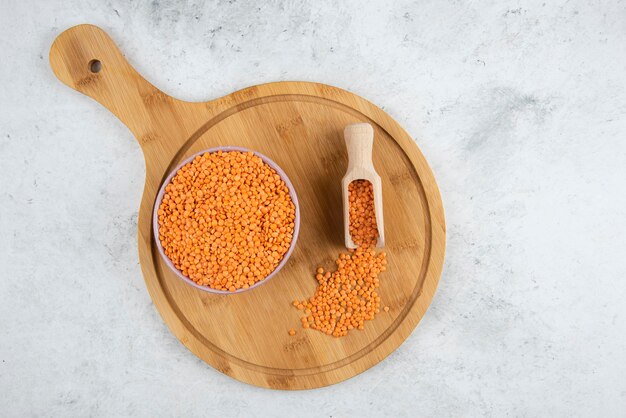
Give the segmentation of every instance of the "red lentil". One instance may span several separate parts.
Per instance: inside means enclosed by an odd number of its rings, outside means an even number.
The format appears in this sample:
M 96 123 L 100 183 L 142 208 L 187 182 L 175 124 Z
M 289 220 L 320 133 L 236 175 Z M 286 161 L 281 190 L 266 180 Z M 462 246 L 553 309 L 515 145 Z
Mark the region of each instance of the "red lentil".
M 225 152 L 219 151 L 198 156 L 179 170 L 165 189 L 165 194 L 158 210 L 159 238 L 166 255 L 183 274 L 198 284 L 221 290 L 234 291 L 247 288 L 264 279 L 276 268 L 291 245 L 294 230 L 295 208 L 285 183 L 274 170 L 251 152 L 246 153 L 235 151 Z
M 373 246 L 377 243 L 378 233 L 375 217 L 372 186 L 370 182 L 358 179 L 349 185 L 350 219 L 350 232 L 353 240 L 358 248 L 346 254 L 341 253 L 336 261 L 337 268 L 334 272 L 324 271 L 323 267 L 318 267 L 315 277 L 319 285 L 314 295 L 305 301 L 294 301 L 294 306 L 301 310 L 305 309 L 306 316 L 301 318 L 303 328 L 311 328 L 336 337 L 346 336 L 353 329 L 363 330 L 365 321 L 374 319 L 375 315 L 380 312 L 381 299 L 377 291 L 380 285 L 378 274 L 386 269 L 386 255 L 384 251 L 376 255 Z

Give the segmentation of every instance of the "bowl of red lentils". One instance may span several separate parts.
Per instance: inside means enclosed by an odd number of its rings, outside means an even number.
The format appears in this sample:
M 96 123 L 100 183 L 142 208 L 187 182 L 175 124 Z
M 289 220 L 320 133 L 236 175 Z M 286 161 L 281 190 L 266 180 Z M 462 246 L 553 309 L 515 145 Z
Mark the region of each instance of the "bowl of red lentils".
M 153 230 L 158 251 L 169 268 L 183 281 L 203 291 L 221 294 L 241 293 L 259 286 L 275 276 L 286 263 L 295 246 L 299 232 L 300 214 L 297 196 L 294 187 L 285 173 L 274 161 L 262 154 L 242 147 L 218 147 L 201 151 L 184 160 L 164 180 L 157 196 L 153 213 Z

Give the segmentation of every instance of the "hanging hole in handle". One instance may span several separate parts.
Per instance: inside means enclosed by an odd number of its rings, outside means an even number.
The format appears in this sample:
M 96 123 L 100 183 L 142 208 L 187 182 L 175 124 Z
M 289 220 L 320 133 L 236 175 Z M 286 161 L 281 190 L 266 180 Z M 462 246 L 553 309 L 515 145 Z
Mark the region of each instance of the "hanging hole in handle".
M 90 61 L 88 65 L 89 70 L 93 73 L 99 73 L 102 68 L 102 64 L 100 60 L 94 59 Z

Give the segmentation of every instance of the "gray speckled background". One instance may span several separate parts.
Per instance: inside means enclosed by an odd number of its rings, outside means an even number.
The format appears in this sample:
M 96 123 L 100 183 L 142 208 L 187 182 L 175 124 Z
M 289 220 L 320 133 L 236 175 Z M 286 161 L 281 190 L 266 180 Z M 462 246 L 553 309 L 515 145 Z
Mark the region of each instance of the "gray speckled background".
M 1 1 L 0 6 L 0 248 L 0 416 L 335 416 L 497 416 L 624 416 L 626 408 L 626 3 L 613 1 L 508 1 L 340 2 L 284 0 L 263 2 L 229 1 Z M 382 107 L 414 136 L 436 174 L 445 204 L 448 230 L 447 253 L 440 287 L 425 318 L 404 345 L 376 367 L 344 383 L 311 392 L 277 392 L 245 385 L 218 373 L 191 354 L 169 333 L 146 292 L 137 258 L 136 223 L 144 176 L 143 157 L 131 133 L 103 107 L 58 82 L 48 67 L 47 54 L 52 40 L 62 29 L 88 21 L 106 29 L 139 71 L 167 93 L 188 100 L 207 100 L 250 85 L 277 80 L 310 80 L 336 85 L 362 95 Z

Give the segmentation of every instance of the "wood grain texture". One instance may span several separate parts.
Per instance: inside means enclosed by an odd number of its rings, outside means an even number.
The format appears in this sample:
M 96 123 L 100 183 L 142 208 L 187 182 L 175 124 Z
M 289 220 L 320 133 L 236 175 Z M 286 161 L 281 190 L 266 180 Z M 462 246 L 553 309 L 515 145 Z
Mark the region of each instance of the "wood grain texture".
M 171 330 L 191 351 L 218 370 L 238 380 L 259 386 L 278 389 L 308 389 L 332 384 L 354 376 L 381 361 L 404 341 L 425 313 L 437 286 L 442 267 L 445 245 L 445 223 L 440 195 L 431 171 L 415 143 L 399 125 L 382 110 L 352 93 L 327 85 L 303 82 L 278 82 L 251 87 L 205 103 L 193 103 L 177 100 L 158 90 L 137 73 L 124 58 L 107 34 L 95 26 L 81 25 L 69 29 L 58 36 L 50 50 L 51 67 L 58 78 L 70 87 L 92 97 L 116 115 L 135 135 L 145 155 L 146 179 L 138 220 L 139 256 L 146 285 L 156 307 Z M 293 255 L 280 273 L 267 283 L 252 291 L 234 295 L 211 295 L 193 288 L 176 277 L 159 257 L 153 237 L 151 214 L 159 186 L 170 170 L 191 153 L 220 145 L 244 146 L 267 155 L 283 168 L 295 186 L 301 206 L 301 225 L 300 236 Z M 330 268 L 343 247 L 341 181 L 348 165 L 342 130 L 347 124 L 369 122 L 375 133 L 374 164 L 381 176 L 384 202 L 388 270 L 381 275 L 380 293 L 383 305 L 391 306 L 389 314 L 382 312 L 361 331 L 336 339 L 315 331 L 299 329 L 299 311 L 291 306 L 292 300 L 312 296 L 316 287 L 313 273 L 318 264 Z M 94 73 L 89 67 L 93 60 L 101 61 L 101 71 Z M 287 334 L 289 327 L 299 330 L 293 338 Z

